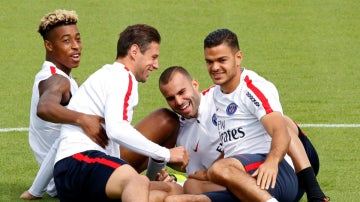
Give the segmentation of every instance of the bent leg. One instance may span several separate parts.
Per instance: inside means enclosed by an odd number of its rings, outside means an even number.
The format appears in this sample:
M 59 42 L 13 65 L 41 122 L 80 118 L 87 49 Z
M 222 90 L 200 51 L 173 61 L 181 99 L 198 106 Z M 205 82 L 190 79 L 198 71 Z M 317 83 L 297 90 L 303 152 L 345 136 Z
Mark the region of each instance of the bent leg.
M 153 181 L 152 181 L 150 181 L 150 202 L 163 202 L 166 197 L 172 195 L 178 195 L 183 194 L 183 187 L 178 184 L 174 182 Z
M 284 116 L 288 129 L 289 133 L 291 137 L 291 141 L 288 153 L 292 160 L 294 164 L 295 170 L 297 174 L 299 182 L 299 191 L 297 196 L 297 200 L 301 198 L 305 190 L 309 201 L 323 200 L 326 196 L 321 189 L 319 184 L 316 178 L 316 174 L 318 173 L 319 169 L 319 159 L 317 153 L 315 149 L 311 143 L 294 122 L 288 117 Z
M 209 198 L 205 195 L 202 194 L 198 195 L 186 194 L 182 194 L 184 195 L 175 195 L 169 196 L 165 198 L 164 202 L 212 202 L 210 198 Z
M 184 193 L 187 194 L 201 194 L 205 192 L 207 192 L 225 190 L 225 187 L 214 183 L 210 181 L 198 180 L 199 179 L 188 178 L 185 182 L 183 188 L 184 186 Z
M 288 153 L 292 160 L 295 168 L 296 173 L 302 170 L 311 166 L 310 162 L 307 155 L 303 145 L 301 141 L 298 136 L 298 129 L 295 123 L 289 118 L 285 116 L 284 117 L 285 121 L 288 129 L 288 131 L 291 137 L 291 140 Z
M 182 186 L 174 182 L 155 181 L 151 181 L 150 184 L 150 190 L 158 190 L 163 191 L 169 194 L 169 195 L 182 194 L 184 193 Z
M 160 145 L 165 147 L 170 148 L 174 147 L 176 142 L 179 125 L 179 118 L 175 113 L 170 110 L 165 108 L 160 109 L 156 110 L 150 114 L 137 124 L 135 127 L 137 130 L 150 140 Z M 141 155 L 120 146 L 120 153 L 121 159 L 126 161 L 132 166 L 140 173 L 147 168 L 148 161 L 148 157 Z
M 111 175 L 106 184 L 105 192 L 107 196 L 111 199 L 120 199 L 124 202 L 145 202 L 149 201 L 149 187 L 150 183 L 148 179 L 144 176 L 139 174 L 129 165 L 122 165 L 115 170 Z
M 258 186 L 257 186 L 255 178 L 251 177 L 246 171 L 243 165 L 239 160 L 232 158 L 224 158 L 226 159 L 221 159 L 217 161 L 212 165 L 208 171 L 208 178 L 215 183 L 227 187 L 236 197 L 242 201 L 266 201 L 272 198 L 272 197 L 267 191 L 262 189 Z
M 315 173 L 315 175 L 317 175 L 319 171 L 319 169 L 320 163 L 318 154 L 315 148 L 312 144 L 311 142 L 304 132 L 298 127 L 298 136 L 304 147 L 306 153 L 310 162 L 311 166 L 312 166 Z

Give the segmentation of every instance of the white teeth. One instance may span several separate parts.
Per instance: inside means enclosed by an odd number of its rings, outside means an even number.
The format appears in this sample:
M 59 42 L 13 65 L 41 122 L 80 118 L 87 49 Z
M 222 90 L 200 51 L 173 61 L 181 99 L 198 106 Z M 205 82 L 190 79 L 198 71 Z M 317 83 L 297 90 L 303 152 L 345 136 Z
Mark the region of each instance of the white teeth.
M 180 109 L 184 109 L 188 107 L 190 104 L 191 103 L 189 103 L 185 105 L 180 108 Z

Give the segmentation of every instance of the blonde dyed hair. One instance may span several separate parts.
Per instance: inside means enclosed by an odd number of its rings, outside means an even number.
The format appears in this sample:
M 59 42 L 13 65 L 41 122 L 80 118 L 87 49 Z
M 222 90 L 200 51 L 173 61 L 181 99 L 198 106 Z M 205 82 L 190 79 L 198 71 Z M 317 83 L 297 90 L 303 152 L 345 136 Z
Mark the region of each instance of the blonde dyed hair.
M 76 12 L 75 11 L 71 11 L 59 9 L 53 12 L 49 13 L 42 17 L 39 27 L 38 31 L 45 40 L 49 31 L 58 26 L 76 24 L 78 20 L 78 16 Z

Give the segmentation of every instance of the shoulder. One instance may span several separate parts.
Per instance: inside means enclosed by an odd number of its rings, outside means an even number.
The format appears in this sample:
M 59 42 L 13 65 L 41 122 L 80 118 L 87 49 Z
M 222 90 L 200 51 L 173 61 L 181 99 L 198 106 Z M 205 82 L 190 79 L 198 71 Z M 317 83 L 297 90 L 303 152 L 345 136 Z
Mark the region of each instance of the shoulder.
M 70 81 L 69 79 L 63 76 L 58 74 L 53 74 L 55 75 L 52 75 L 46 79 L 41 81 L 39 84 L 39 89 L 41 92 L 48 91 L 58 91 L 65 92 L 70 90 L 70 85 L 71 87 Z

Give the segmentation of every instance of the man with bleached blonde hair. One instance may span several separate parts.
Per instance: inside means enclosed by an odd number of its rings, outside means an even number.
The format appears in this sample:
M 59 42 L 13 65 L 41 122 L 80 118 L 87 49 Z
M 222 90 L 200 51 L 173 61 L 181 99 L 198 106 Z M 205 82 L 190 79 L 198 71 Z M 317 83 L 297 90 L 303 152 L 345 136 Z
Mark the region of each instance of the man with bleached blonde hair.
M 39 165 L 46 164 L 53 164 L 54 159 L 49 157 L 56 152 L 57 144 L 57 140 L 60 134 L 60 126 L 64 123 L 80 126 L 85 133 L 95 142 L 104 148 L 107 143 L 107 137 L 105 132 L 100 123 L 105 121 L 100 116 L 89 115 L 70 110 L 66 108 L 72 96 L 78 90 L 78 85 L 71 75 L 71 70 L 78 67 L 80 62 L 82 47 L 80 35 L 77 26 L 78 17 L 75 11 L 60 10 L 56 10 L 47 14 L 42 18 L 38 30 L 44 41 L 44 45 L 46 52 L 45 61 L 40 70 L 35 77 L 31 102 L 29 136 L 29 143 L 32 150 Z M 28 200 L 41 198 L 44 191 L 53 197 L 57 195 L 54 182 L 50 181 L 46 190 L 40 190 L 38 184 L 40 180 L 46 180 L 37 177 L 29 190 L 25 192 L 19 197 Z M 39 171 L 38 176 L 51 176 L 53 175 L 41 174 L 43 172 L 48 172 L 50 169 L 43 169 Z M 48 160 L 45 156 L 49 156 Z

